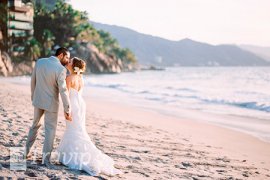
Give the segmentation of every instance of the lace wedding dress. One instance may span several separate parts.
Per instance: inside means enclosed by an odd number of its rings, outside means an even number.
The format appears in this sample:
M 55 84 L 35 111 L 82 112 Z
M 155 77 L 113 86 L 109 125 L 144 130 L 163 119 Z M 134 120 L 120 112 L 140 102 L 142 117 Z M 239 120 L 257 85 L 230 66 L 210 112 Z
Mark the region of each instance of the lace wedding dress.
M 72 169 L 84 170 L 91 175 L 95 176 L 101 173 L 111 176 L 118 174 L 122 174 L 122 172 L 114 167 L 114 161 L 107 155 L 101 152 L 94 144 L 91 140 L 86 130 L 85 125 L 85 120 L 86 106 L 81 94 L 82 94 L 82 90 L 78 91 L 70 87 L 70 101 L 72 112 L 72 121 L 66 121 L 66 129 L 59 145 L 57 149 L 59 157 L 58 157 L 60 162 Z

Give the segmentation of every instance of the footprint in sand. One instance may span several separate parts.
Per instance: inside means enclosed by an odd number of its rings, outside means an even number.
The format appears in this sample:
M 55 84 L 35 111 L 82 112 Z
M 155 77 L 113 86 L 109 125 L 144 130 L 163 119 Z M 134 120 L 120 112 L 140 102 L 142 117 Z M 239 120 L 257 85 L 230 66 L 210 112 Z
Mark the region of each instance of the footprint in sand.
M 186 170 L 188 168 L 186 167 L 181 164 L 179 165 L 175 165 L 175 168 L 183 169 Z
M 22 118 L 22 116 L 18 115 L 17 114 L 17 118 Z
M 20 134 L 17 132 L 12 133 L 13 136 L 18 136 Z
M 25 173 L 25 175 L 29 176 L 30 177 L 38 177 L 38 175 L 35 171 L 28 169 L 27 170 Z
M 227 158 L 225 157 L 224 157 L 222 158 L 216 158 L 216 160 L 226 162 L 227 163 L 231 161 Z
M 218 172 L 220 174 L 227 172 L 227 171 L 219 169 L 215 171 Z

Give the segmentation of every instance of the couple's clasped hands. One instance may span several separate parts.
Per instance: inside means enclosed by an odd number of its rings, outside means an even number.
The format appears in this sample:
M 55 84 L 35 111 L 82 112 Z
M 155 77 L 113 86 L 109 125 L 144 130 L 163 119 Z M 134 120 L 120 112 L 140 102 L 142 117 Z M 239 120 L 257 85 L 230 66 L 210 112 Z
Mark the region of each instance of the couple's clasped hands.
M 65 119 L 69 121 L 72 121 L 71 113 L 68 113 L 64 112 Z

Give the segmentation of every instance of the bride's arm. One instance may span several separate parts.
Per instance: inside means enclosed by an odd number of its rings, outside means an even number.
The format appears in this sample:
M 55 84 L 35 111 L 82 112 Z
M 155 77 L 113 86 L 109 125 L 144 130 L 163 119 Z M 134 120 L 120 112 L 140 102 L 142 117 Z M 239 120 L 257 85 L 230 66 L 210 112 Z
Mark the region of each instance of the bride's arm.
M 81 87 L 84 87 L 84 82 L 83 75 L 81 75 Z

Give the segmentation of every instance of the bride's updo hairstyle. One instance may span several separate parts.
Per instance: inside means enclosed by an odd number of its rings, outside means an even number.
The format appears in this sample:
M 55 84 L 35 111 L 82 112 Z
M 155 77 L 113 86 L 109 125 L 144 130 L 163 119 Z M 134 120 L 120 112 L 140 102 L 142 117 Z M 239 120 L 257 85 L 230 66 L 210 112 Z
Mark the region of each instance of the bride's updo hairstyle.
M 85 73 L 86 65 L 85 61 L 79 58 L 75 57 L 72 59 L 72 68 L 74 72 L 78 74 L 82 74 L 84 71 Z

